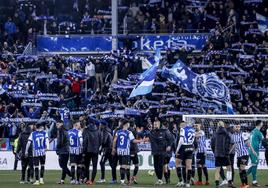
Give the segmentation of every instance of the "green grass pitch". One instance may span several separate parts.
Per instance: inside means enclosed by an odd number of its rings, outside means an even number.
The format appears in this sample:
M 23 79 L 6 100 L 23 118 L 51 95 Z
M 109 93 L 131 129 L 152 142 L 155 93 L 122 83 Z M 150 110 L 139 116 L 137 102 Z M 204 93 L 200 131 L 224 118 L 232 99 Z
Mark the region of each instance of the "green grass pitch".
M 20 176 L 20 171 L 0 171 L 0 188 L 16 188 L 31 187 L 35 187 L 37 186 L 29 185 L 21 185 L 19 184 Z M 70 185 L 69 182 L 69 178 L 66 178 L 66 184 L 64 185 L 57 185 L 58 180 L 59 182 L 60 175 L 60 171 L 46 171 L 44 181 L 45 179 L 45 185 L 40 185 L 40 187 L 45 188 L 57 188 L 82 187 L 80 188 L 86 187 L 90 187 L 87 185 Z M 148 171 L 139 171 L 138 176 L 138 180 L 139 184 L 137 185 L 132 185 L 129 187 L 155 187 L 154 184 L 156 180 L 156 176 L 149 176 L 147 172 Z M 262 186 L 260 187 L 265 187 L 266 184 L 268 184 L 268 170 L 259 170 L 258 173 L 258 181 Z M 174 188 L 176 183 L 177 183 L 177 178 L 174 170 L 173 169 L 171 176 L 171 184 L 169 185 L 163 185 L 160 187 L 172 187 Z M 108 183 L 104 184 L 97 184 L 91 185 L 98 188 L 119 187 L 121 186 L 119 184 L 111 185 Z M 209 170 L 209 175 L 211 186 L 202 186 L 205 187 L 215 187 L 214 184 L 214 172 L 213 170 Z M 238 172 L 236 170 L 235 179 L 235 185 L 240 188 L 240 181 Z M 109 182 L 111 178 L 111 173 L 110 171 L 106 171 L 106 175 L 107 175 L 106 181 Z M 99 170 L 96 179 L 97 181 L 99 178 Z M 249 182 L 251 182 L 251 177 L 249 177 Z M 193 186 L 196 187 L 201 187 L 199 186 Z

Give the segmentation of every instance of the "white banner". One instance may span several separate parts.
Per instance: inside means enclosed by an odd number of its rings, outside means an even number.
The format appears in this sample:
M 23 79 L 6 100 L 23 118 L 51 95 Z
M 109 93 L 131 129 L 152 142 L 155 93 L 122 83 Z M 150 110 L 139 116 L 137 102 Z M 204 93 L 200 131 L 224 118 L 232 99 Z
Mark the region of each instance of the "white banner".
M 14 162 L 14 154 L 10 151 L 1 151 L 0 154 L 0 170 L 13 170 Z M 142 170 L 146 170 L 153 169 L 153 157 L 151 156 L 151 152 L 147 151 L 146 151 L 139 152 L 140 169 Z M 48 170 L 59 170 L 60 168 L 58 164 L 58 157 L 54 151 L 48 151 L 46 157 L 46 167 L 44 167 Z M 264 152 L 260 152 L 259 166 L 257 167 L 260 169 L 268 169 L 264 154 Z M 20 160 L 18 164 L 18 168 L 19 170 L 21 169 Z M 107 170 L 111 169 L 110 168 L 107 164 Z M 235 162 L 235 168 L 237 168 L 236 163 L 236 159 Z M 99 162 L 98 164 L 98 169 L 100 169 Z M 99 159 L 100 161 L 100 156 Z

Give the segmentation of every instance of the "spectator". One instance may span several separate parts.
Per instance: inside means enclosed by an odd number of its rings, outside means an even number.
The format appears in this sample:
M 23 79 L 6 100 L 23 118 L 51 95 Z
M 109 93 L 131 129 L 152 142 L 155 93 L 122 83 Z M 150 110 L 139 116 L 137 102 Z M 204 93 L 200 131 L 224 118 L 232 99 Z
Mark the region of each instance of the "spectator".
M 4 26 L 5 30 L 9 36 L 14 34 L 16 31 L 16 26 L 14 22 L 12 20 L 10 16 Z
M 76 105 L 76 108 L 79 109 L 81 103 L 79 102 L 81 101 L 80 97 L 81 89 L 81 85 L 85 83 L 85 80 L 80 80 L 80 78 L 79 77 L 71 78 L 73 77 L 68 77 L 68 78 L 71 82 L 71 89 L 72 93 L 74 96 L 75 101 Z
M 32 119 L 36 119 L 39 118 L 40 114 L 40 107 L 36 106 L 38 107 L 30 107 L 28 111 L 28 109 L 27 106 L 23 106 L 23 110 L 26 117 L 28 117 Z
M 97 88 L 98 89 L 101 91 L 104 86 L 103 81 L 103 67 L 104 69 L 102 62 L 99 62 L 101 61 L 97 59 L 95 63 L 96 80 Z
M 90 60 L 88 64 L 87 62 L 85 69 L 85 73 L 89 76 L 88 81 L 88 87 L 92 89 L 93 90 L 95 90 L 95 78 L 96 74 L 95 70 L 95 66 Z

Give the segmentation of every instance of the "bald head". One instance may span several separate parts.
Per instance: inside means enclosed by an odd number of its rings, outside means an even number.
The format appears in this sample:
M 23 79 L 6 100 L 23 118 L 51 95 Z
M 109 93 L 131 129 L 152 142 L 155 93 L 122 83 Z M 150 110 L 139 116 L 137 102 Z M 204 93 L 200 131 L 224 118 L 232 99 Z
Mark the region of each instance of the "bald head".
M 223 121 L 219 121 L 217 125 L 219 127 L 224 127 L 225 125 Z

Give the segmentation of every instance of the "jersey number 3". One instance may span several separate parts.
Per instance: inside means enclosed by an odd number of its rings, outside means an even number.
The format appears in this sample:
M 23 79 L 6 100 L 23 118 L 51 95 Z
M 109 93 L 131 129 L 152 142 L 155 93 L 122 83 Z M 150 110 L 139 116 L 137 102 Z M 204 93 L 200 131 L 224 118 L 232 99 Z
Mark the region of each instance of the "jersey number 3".
M 120 145 L 123 146 L 124 145 L 125 137 L 123 136 L 121 136 L 119 137 L 120 141 Z

